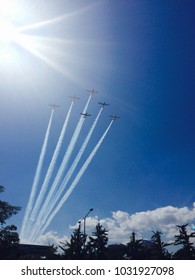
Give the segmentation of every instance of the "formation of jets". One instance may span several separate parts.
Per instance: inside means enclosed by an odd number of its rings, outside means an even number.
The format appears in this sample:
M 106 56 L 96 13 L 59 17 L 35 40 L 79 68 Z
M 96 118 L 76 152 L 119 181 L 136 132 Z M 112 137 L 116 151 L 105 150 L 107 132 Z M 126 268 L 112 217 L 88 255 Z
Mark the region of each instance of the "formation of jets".
M 87 89 L 88 93 L 91 95 L 96 94 L 94 93 L 98 93 L 99 92 L 95 91 L 95 89 Z M 79 99 L 81 99 L 75 95 L 72 96 L 69 96 L 73 102 Z M 114 120 L 119 119 L 119 116 L 115 115 L 110 115 L 111 119 L 111 120 L 116 121 Z M 103 109 L 104 106 L 108 106 L 109 104 L 105 102 L 98 102 Z M 54 104 L 47 104 L 51 107 L 53 108 L 51 109 L 56 109 L 56 108 L 61 106 Z M 80 113 L 83 117 L 84 118 L 89 117 L 87 116 L 92 116 L 86 112 L 87 113 Z

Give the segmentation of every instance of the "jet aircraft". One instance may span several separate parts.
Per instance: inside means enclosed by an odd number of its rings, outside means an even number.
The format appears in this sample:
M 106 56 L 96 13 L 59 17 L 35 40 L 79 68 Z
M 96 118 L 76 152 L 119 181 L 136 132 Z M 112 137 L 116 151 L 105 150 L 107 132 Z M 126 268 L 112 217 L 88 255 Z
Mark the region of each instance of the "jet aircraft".
M 118 119 L 120 117 L 116 115 L 110 115 L 111 119 L 114 120 Z
M 74 101 L 80 99 L 80 98 L 75 95 L 74 96 L 70 96 L 68 97 L 72 99 L 72 101 Z
M 100 104 L 101 108 L 102 107 L 109 105 L 108 103 L 102 102 L 97 103 Z
M 79 113 L 85 118 L 92 115 L 89 115 L 91 114 L 86 113 Z
M 56 109 L 56 108 L 61 106 L 54 104 L 47 104 L 51 107 L 53 108 L 51 109 Z
M 94 87 L 93 89 L 87 89 L 87 91 L 89 94 L 90 95 L 95 95 L 93 94 L 98 93 L 98 91 L 95 91 Z

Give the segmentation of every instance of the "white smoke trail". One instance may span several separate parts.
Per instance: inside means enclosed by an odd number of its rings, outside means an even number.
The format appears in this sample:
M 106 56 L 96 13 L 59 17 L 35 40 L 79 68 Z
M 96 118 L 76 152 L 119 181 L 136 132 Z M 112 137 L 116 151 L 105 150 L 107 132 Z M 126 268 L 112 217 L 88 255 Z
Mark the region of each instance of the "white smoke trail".
M 64 137 L 67 127 L 70 116 L 74 102 L 72 101 L 68 112 L 66 117 L 57 143 L 53 156 L 46 174 L 43 184 L 38 197 L 30 218 L 31 219 L 34 221 L 37 214 L 39 210 L 41 204 L 44 198 L 44 196 L 46 192 L 55 167 L 59 154 L 60 150 Z
M 103 109 L 104 108 L 101 108 L 92 126 L 79 151 L 76 157 L 68 171 L 59 188 L 54 198 L 48 206 L 47 210 L 45 211 L 47 216 L 46 218 L 47 218 L 54 207 L 56 203 L 60 197 L 68 183 L 79 162 L 85 150 L 90 139 L 97 124 L 99 118 Z
M 64 195 L 55 209 L 51 214 L 39 232 L 38 231 L 35 237 L 34 235 L 33 241 L 43 233 L 49 225 L 55 216 L 61 208 L 68 198 L 78 183 L 81 178 L 88 167 L 93 158 L 101 145 L 107 134 L 113 122 L 113 120 L 112 119 L 109 125 L 104 133 L 95 147 L 81 168 L 71 185 Z
M 82 145 L 76 157 L 68 171 L 59 188 L 55 196 L 51 202 L 45 210 L 45 214 L 42 218 L 42 220 L 41 224 L 37 230 L 37 231 L 40 230 L 41 225 L 45 223 L 48 217 L 55 206 L 55 205 L 60 198 L 60 197 L 67 185 L 69 181 L 79 162 L 86 148 L 88 143 L 97 124 L 99 118 L 102 112 L 103 108 L 101 108 L 95 120 Z
M 42 169 L 43 163 L 45 156 L 48 142 L 50 130 L 52 122 L 54 111 L 54 109 L 52 109 L 51 114 L 46 132 L 40 155 L 37 167 L 34 178 L 33 183 L 31 190 L 30 196 L 26 209 L 24 217 L 22 224 L 20 235 L 21 239 L 24 239 L 27 231 L 27 226 L 29 219 L 30 213 L 31 213 L 37 190 L 38 184 L 39 182 Z
M 35 227 L 32 229 L 31 236 L 32 237 L 40 226 L 42 225 L 42 219 L 49 204 L 52 197 L 56 191 L 57 188 L 61 181 L 67 165 L 69 161 L 71 155 L 75 146 L 81 130 L 85 120 L 86 119 L 81 116 L 78 123 L 73 135 L 70 141 L 70 143 L 65 154 L 59 169 L 53 183 L 45 201 L 43 205 L 37 218 L 37 221 Z M 90 95 L 88 99 L 83 112 L 86 113 L 88 107 L 92 96 Z

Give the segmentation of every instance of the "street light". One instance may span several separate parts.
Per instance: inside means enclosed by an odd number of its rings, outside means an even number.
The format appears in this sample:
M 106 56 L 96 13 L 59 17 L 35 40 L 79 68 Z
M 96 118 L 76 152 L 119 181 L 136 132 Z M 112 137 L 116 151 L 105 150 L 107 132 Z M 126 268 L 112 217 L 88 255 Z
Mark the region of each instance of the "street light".
M 84 221 L 84 235 L 85 237 L 86 229 L 86 219 L 89 214 L 89 213 L 93 211 L 93 208 L 91 208 L 88 212 L 83 219 Z
M 86 233 L 86 219 L 89 214 L 89 213 L 93 211 L 93 208 L 89 209 L 89 210 L 85 216 L 79 221 L 79 224 L 81 224 L 82 219 L 84 222 L 84 237 Z

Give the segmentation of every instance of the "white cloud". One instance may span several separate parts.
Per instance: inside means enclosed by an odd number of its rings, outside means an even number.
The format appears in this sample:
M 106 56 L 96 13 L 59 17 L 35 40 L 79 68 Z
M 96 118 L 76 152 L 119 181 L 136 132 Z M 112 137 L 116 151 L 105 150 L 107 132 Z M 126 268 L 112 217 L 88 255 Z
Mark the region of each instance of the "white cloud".
M 174 239 L 175 234 L 178 234 L 178 229 L 175 225 L 180 225 L 185 223 L 189 223 L 189 233 L 190 231 L 190 226 L 195 220 L 195 203 L 193 203 L 193 208 L 183 207 L 180 208 L 171 206 L 167 206 L 151 210 L 141 212 L 137 212 L 131 215 L 128 213 L 120 210 L 113 212 L 111 217 L 103 218 L 101 219 L 96 216 L 94 217 L 88 217 L 86 220 L 86 231 L 89 235 L 93 232 L 98 221 L 108 230 L 108 235 L 110 243 L 127 243 L 133 230 L 139 237 L 151 237 L 153 231 L 159 230 L 163 233 L 162 237 L 163 241 L 168 241 Z M 59 241 L 69 240 L 67 236 L 59 237 L 56 232 L 50 232 L 41 237 L 40 242 L 48 243 L 53 244 L 59 244 Z M 79 225 L 70 226 L 71 229 L 73 229 Z
M 61 241 L 63 244 L 64 242 L 69 240 L 69 237 L 65 236 L 59 236 L 57 232 L 55 231 L 50 231 L 40 236 L 37 242 L 37 244 L 48 245 L 52 245 L 59 246 Z

